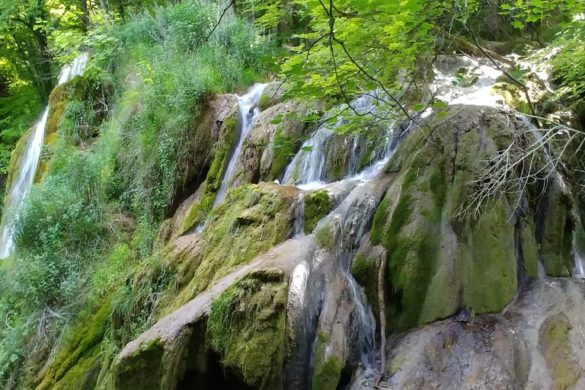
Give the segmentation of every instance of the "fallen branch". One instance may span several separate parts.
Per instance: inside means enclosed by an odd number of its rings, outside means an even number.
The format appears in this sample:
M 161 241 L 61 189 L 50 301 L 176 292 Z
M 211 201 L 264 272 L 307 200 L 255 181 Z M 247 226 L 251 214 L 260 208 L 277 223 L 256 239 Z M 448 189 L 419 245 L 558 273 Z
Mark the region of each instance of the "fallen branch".
M 384 296 L 386 261 L 387 256 L 381 255 L 378 273 L 378 298 L 380 329 L 380 371 L 374 385 L 376 387 L 378 386 L 385 370 L 386 362 L 386 336 L 385 338 L 386 329 L 385 297 Z

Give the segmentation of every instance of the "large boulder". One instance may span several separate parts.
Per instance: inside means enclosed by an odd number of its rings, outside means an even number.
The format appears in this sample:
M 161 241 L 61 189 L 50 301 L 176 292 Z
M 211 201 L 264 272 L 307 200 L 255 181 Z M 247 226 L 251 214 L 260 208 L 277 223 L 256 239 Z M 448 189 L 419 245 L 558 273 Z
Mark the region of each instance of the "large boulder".
M 464 309 L 477 314 L 499 312 L 511 302 L 520 284 L 529 278 L 537 278 L 539 260 L 548 274 L 553 276 L 570 275 L 573 262 L 570 239 L 577 224 L 570 200 L 553 187 L 543 192 L 538 184 L 517 197 L 503 191 L 484 199 L 480 208 L 468 207 L 475 202 L 479 184 L 470 185 L 491 157 L 508 147 L 516 135 L 526 131 L 526 123 L 511 113 L 497 109 L 484 107 L 453 106 L 446 111 L 427 120 L 401 144 L 387 169 L 398 174 L 377 210 L 371 231 L 371 240 L 374 245 L 381 245 L 387 250 L 387 316 L 390 332 L 402 331 L 411 327 L 449 317 Z M 516 180 L 520 172 L 512 171 L 509 180 Z
M 581 330 L 585 325 L 582 314 L 585 309 L 585 281 L 572 279 L 553 279 L 533 282 L 514 304 L 498 315 L 488 314 L 469 319 L 464 318 L 445 321 L 426 326 L 398 337 L 391 342 L 387 351 L 388 361 L 380 388 L 434 389 L 441 388 L 471 389 L 476 388 L 526 388 L 577 389 L 585 387 L 585 351 L 579 346 L 585 344 L 585 338 Z M 363 383 L 363 388 L 372 388 L 367 384 Z

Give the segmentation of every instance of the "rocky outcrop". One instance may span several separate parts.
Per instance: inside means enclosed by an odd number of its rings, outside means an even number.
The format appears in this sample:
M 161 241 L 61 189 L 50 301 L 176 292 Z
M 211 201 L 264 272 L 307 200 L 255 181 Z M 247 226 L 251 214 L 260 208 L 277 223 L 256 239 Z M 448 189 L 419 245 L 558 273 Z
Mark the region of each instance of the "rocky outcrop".
M 281 178 L 287 165 L 308 135 L 312 125 L 307 120 L 310 111 L 307 105 L 299 101 L 290 100 L 270 106 L 260 113 L 248 137 L 244 142 L 242 153 L 238 162 L 232 185 L 240 185 L 244 183 L 257 183 L 261 181 L 273 181 Z
M 256 362 L 238 354 L 247 353 L 237 348 L 246 347 L 247 343 L 239 343 L 228 335 L 226 339 L 217 339 L 223 333 L 237 331 L 242 338 L 242 332 L 250 337 L 259 338 L 274 345 L 247 345 L 252 349 L 246 349 L 249 353 L 258 355 L 264 353 L 268 347 L 276 349 L 284 347 L 284 340 L 278 341 L 268 335 L 255 334 L 239 327 L 235 329 L 219 329 L 218 326 L 229 327 L 232 322 L 221 322 L 220 315 L 231 315 L 232 311 L 224 312 L 226 306 L 236 307 L 245 312 L 250 309 L 248 305 L 256 294 L 257 290 L 248 290 L 247 300 L 237 296 L 233 289 L 247 288 L 245 280 L 256 280 L 256 283 L 270 283 L 281 284 L 296 265 L 311 258 L 315 247 L 310 238 L 295 240 L 289 240 L 246 265 L 237 268 L 180 308 L 159 320 L 153 327 L 125 347 L 115 362 L 115 387 L 120 389 L 137 388 L 176 388 L 178 383 L 191 375 L 195 375 L 198 369 L 196 365 L 190 365 L 183 359 L 198 348 L 202 348 L 202 359 L 207 361 L 206 348 L 207 317 L 214 308 L 220 311 L 213 314 L 210 320 L 210 334 L 216 336 L 212 344 L 223 353 L 229 355 L 228 362 L 233 362 L 237 369 L 256 369 L 256 374 L 239 373 L 244 377 L 243 381 L 248 380 L 257 385 L 269 380 L 270 374 L 278 374 L 281 368 L 276 363 L 277 373 L 254 366 Z M 266 313 L 266 317 L 284 315 L 284 302 L 280 297 L 273 309 Z M 254 327 L 255 321 L 244 321 L 242 326 Z M 272 367 L 272 354 L 268 352 L 266 363 Z M 271 301 L 277 298 L 270 293 L 267 298 Z M 255 331 L 261 333 L 265 328 L 260 327 Z M 281 287 L 276 287 L 275 294 L 283 294 L 277 290 Z M 205 370 L 199 368 L 199 374 L 204 374 Z M 277 354 L 283 358 L 282 351 Z
M 206 227 L 202 233 L 194 233 L 177 239 L 168 245 L 164 255 L 169 263 L 177 267 L 177 276 L 173 281 L 173 292 L 161 298 L 160 306 L 166 315 L 188 301 L 237 267 L 250 261 L 256 256 L 267 251 L 274 246 L 294 235 L 295 211 L 300 205 L 299 191 L 295 188 L 268 183 L 262 183 L 258 185 L 249 185 L 230 190 L 225 201 L 212 211 Z
M 585 324 L 582 314 L 585 309 L 585 282 L 573 279 L 551 279 L 534 281 L 518 300 L 501 314 L 478 316 L 472 319 L 465 316 L 423 327 L 398 337 L 388 347 L 388 363 L 380 388 L 430 389 L 443 388 L 471 389 L 476 388 L 521 388 L 576 389 L 585 387 L 583 372 L 585 365 L 585 354 L 582 346 L 585 338 L 581 330 Z M 370 387 L 364 382 L 364 388 Z
M 512 114 L 497 109 L 454 106 L 440 116 L 433 117 L 412 133 L 397 151 L 388 168 L 397 175 L 375 215 L 371 233 L 372 244 L 384 246 L 388 254 L 388 286 L 389 308 L 387 317 L 390 331 L 401 331 L 417 325 L 434 321 L 454 315 L 463 308 L 477 314 L 501 311 L 511 302 L 522 280 L 537 277 L 538 259 L 542 259 L 546 272 L 551 275 L 569 275 L 572 257 L 563 238 L 571 235 L 576 222 L 570 217 L 571 203 L 553 191 L 546 199 L 552 203 L 545 211 L 542 206 L 543 198 L 536 188 L 528 192 L 520 205 L 517 198 L 509 198 L 503 193 L 497 197 L 487 199 L 479 216 L 466 212 L 466 206 L 477 190 L 469 185 L 486 160 L 510 144 L 514 132 L 520 132 L 525 125 Z M 510 172 L 515 176 L 521 172 Z
M 185 165 L 187 169 L 183 183 L 183 192 L 187 192 L 187 197 L 176 197 L 184 200 L 175 207 L 174 215 L 164 223 L 159 234 L 159 240 L 164 243 L 185 233 L 204 222 L 214 203 L 215 195 L 220 188 L 224 172 L 228 164 L 238 128 L 238 109 L 235 95 L 217 95 L 209 104 L 209 108 L 202 115 L 192 133 L 191 147 L 185 148 L 187 152 Z M 193 192 L 189 195 L 189 189 Z

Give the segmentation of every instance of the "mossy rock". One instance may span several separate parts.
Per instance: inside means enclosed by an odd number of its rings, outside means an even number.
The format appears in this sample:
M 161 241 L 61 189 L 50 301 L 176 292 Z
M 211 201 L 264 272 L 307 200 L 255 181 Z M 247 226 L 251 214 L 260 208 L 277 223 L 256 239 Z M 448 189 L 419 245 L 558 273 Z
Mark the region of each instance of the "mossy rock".
M 282 388 L 282 370 L 286 351 L 285 342 L 287 283 L 284 272 L 278 269 L 263 269 L 255 272 L 245 277 L 223 293 L 213 302 L 208 322 L 208 331 L 211 346 L 222 355 L 222 365 L 237 371 L 247 385 L 260 389 L 275 389 Z
M 509 116 L 494 109 L 453 106 L 441 115 L 429 118 L 424 126 L 412 133 L 399 147 L 390 163 L 395 169 L 395 179 L 375 213 L 370 234 L 372 243 L 385 246 L 387 253 L 387 320 L 390 332 L 402 331 L 411 327 L 449 317 L 465 307 L 475 313 L 500 312 L 512 300 L 516 292 L 518 277 L 514 226 L 509 222 L 513 210 L 506 197 L 489 199 L 479 216 L 462 213 L 473 190 L 469 184 L 485 159 L 507 146 L 512 139 L 512 132 L 523 125 L 518 121 L 511 123 Z M 525 228 L 521 238 L 525 271 L 528 276 L 536 277 L 536 230 Z M 373 283 L 374 273 L 363 266 L 358 275 L 366 286 Z M 363 259 L 358 259 L 357 265 L 364 265 Z
M 133 355 L 115 366 L 114 385 L 115 389 L 155 389 L 159 388 L 161 383 L 163 374 L 161 371 L 164 348 L 162 344 L 157 340 L 154 341 L 144 346 Z
M 37 389 L 91 389 L 95 386 L 102 362 L 101 344 L 109 322 L 112 306 L 108 297 L 103 304 L 94 312 L 83 314 L 70 329 L 66 330 L 65 337 L 57 355 L 48 362 L 47 369 L 41 372 L 42 376 L 38 380 Z
M 544 202 L 541 206 L 544 210 L 544 215 L 542 223 L 541 246 L 541 257 L 544 269 L 547 275 L 556 277 L 563 276 L 570 276 L 573 266 L 573 257 L 572 253 L 573 241 L 573 232 L 576 224 L 571 215 L 571 210 L 572 206 L 570 197 L 563 193 L 559 185 L 553 182 L 549 186 Z
M 325 249 L 333 250 L 335 246 L 337 239 L 337 231 L 332 221 L 325 221 L 325 222 L 318 224 L 315 230 L 315 240 L 319 246 Z
M 306 194 L 303 199 L 304 203 L 304 232 L 307 234 L 311 233 L 319 221 L 325 217 L 333 208 L 333 203 L 327 191 L 319 190 Z
M 271 82 L 265 87 L 261 96 L 259 100 L 258 106 L 261 111 L 263 111 L 281 102 L 282 102 L 285 91 L 285 85 L 281 82 Z
M 529 104 L 526 99 L 524 92 L 517 85 L 510 83 L 508 78 L 504 77 L 501 81 L 497 82 L 492 88 L 494 92 L 500 95 L 504 98 L 504 103 L 509 106 L 514 108 L 520 112 L 531 114 L 531 110 Z
M 228 190 L 225 201 L 216 207 L 211 214 L 209 221 L 196 246 L 183 253 L 170 252 L 168 262 L 179 263 L 176 278 L 174 282 L 177 293 L 165 297 L 169 302 L 163 305 L 165 314 L 177 308 L 191 299 L 215 281 L 229 273 L 236 267 L 246 263 L 288 238 L 294 233 L 294 213 L 299 201 L 299 193 L 296 188 L 281 186 L 270 183 L 261 183 L 257 185 L 249 185 Z
M 539 329 L 539 349 L 543 353 L 549 372 L 554 384 L 554 388 L 560 390 L 568 389 L 573 387 L 581 377 L 583 371 L 575 357 L 572 343 L 570 339 L 570 333 L 572 326 L 567 316 L 563 312 L 550 316 L 544 320 Z
M 355 279 L 363 288 L 368 302 L 372 307 L 375 316 L 379 316 L 378 287 L 378 271 L 380 266 L 378 258 L 369 257 L 362 253 L 358 253 L 353 262 L 351 268 L 351 272 Z
M 329 336 L 323 333 L 319 333 L 317 341 L 317 345 L 315 355 L 315 359 L 313 371 L 312 388 L 316 390 L 335 390 L 340 380 L 343 365 L 338 356 L 327 356 L 325 348 L 329 338 Z
M 53 135 L 57 133 L 59 123 L 64 114 L 67 103 L 73 100 L 84 101 L 88 99 L 91 86 L 89 80 L 82 76 L 76 76 L 70 80 L 56 87 L 52 92 L 49 98 L 49 111 L 45 133 L 45 140 L 49 141 L 53 140 Z
M 228 166 L 231 152 L 233 148 L 237 132 L 238 123 L 236 117 L 236 111 L 232 111 L 221 125 L 219 132 L 219 139 L 213 148 L 213 159 L 209 168 L 205 181 L 202 183 L 203 189 L 201 200 L 192 204 L 188 210 L 179 230 L 178 234 L 184 234 L 198 225 L 204 223 L 211 210 L 212 210 L 217 192 L 221 186 L 224 173 Z

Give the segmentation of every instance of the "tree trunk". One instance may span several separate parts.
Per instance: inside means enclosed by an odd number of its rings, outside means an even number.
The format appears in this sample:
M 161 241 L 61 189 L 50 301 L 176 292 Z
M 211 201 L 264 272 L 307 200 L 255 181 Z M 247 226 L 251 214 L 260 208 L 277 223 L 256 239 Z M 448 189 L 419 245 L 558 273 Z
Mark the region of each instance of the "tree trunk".
M 43 100 L 47 101 L 53 87 L 52 58 L 48 46 L 48 39 L 46 33 L 43 29 L 35 29 L 33 33 L 37 42 L 39 53 L 39 60 L 36 71 L 37 75 L 38 75 L 37 88 Z
M 82 12 L 81 19 L 81 25 L 82 31 L 86 34 L 88 30 L 90 21 L 89 11 L 88 4 L 87 0 L 80 0 L 80 7 Z
M 123 2 L 123 0 L 118 0 L 117 4 L 118 12 L 119 13 L 122 20 L 125 20 L 125 10 Z

